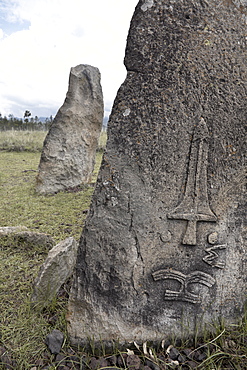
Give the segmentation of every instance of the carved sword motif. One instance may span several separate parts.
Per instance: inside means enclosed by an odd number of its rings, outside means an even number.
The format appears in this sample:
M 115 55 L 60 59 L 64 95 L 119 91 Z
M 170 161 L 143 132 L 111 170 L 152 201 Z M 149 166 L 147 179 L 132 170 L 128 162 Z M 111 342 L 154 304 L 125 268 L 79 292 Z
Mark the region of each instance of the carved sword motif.
M 197 222 L 201 221 L 212 222 L 216 222 L 217 218 L 210 208 L 208 199 L 207 186 L 207 173 L 208 151 L 208 140 L 209 134 L 207 126 L 203 118 L 200 121 L 196 127 L 194 133 L 191 148 L 187 181 L 184 197 L 182 201 L 172 212 L 167 215 L 168 219 L 188 220 L 186 231 L 183 239 L 182 244 L 187 245 L 196 245 L 197 241 L 196 240 Z
M 175 280 L 181 283 L 181 287 L 179 291 L 165 290 L 165 300 L 174 300 L 179 301 L 179 300 L 195 304 L 201 302 L 201 298 L 197 295 L 188 291 L 188 284 L 198 283 L 206 286 L 210 288 L 215 284 L 215 279 L 209 275 L 203 272 L 199 271 L 195 271 L 187 275 L 185 275 L 179 271 L 174 270 L 170 269 L 164 269 L 156 271 L 152 275 L 155 281 L 164 279 L 164 280 L 168 279 Z

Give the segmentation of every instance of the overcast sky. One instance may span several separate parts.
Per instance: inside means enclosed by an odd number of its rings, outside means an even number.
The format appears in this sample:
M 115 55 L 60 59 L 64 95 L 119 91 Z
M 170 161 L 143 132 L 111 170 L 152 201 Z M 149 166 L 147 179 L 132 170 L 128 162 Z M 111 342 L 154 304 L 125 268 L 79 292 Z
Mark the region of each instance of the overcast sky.
M 105 105 L 105 114 L 108 115 L 117 91 L 126 76 L 126 72 L 123 62 L 127 36 L 131 18 L 138 0 L 0 0 L 0 114 L 5 115 L 13 114 L 18 117 L 23 117 L 24 110 L 30 110 L 33 116 L 41 116 L 48 117 L 55 114 L 64 101 L 68 87 L 68 83 L 70 68 L 80 64 L 88 64 L 100 68 Z

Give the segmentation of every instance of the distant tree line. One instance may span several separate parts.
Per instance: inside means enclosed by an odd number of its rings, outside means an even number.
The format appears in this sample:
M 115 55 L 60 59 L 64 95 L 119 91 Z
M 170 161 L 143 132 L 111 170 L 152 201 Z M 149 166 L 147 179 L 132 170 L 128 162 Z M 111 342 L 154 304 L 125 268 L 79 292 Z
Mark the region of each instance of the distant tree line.
M 9 113 L 8 117 L 4 116 L 0 113 L 0 131 L 9 130 L 48 130 L 51 125 L 53 121 L 53 117 L 51 116 L 48 118 L 41 119 L 36 116 L 32 117 L 31 111 L 27 110 L 23 113 L 23 118 L 18 118 L 13 116 L 15 115 Z

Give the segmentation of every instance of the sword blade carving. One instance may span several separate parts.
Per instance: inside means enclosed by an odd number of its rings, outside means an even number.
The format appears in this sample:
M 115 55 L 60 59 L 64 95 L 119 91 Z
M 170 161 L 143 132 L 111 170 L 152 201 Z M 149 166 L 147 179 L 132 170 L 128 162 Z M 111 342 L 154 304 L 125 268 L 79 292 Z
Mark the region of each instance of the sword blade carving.
M 190 155 L 188 173 L 184 197 L 181 203 L 170 213 L 166 216 L 170 219 L 187 220 L 187 226 L 185 234 L 183 238 L 182 244 L 187 245 L 196 245 L 197 241 L 196 238 L 197 226 L 197 222 L 201 221 L 212 222 L 216 222 L 217 220 L 216 216 L 210 208 L 208 199 L 207 184 L 208 145 L 209 132 L 205 121 L 202 117 L 200 121 L 196 127 L 193 136 Z

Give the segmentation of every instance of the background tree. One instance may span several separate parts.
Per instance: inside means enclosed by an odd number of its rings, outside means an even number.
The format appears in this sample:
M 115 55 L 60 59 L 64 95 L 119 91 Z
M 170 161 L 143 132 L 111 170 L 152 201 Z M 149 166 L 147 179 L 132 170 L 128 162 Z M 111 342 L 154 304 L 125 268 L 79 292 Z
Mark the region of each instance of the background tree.
M 27 123 L 29 122 L 28 117 L 32 116 L 31 115 L 31 112 L 28 110 L 26 110 L 24 114 L 24 122 Z
M 48 129 L 50 128 L 53 121 L 53 116 L 51 115 L 50 117 L 45 119 L 45 126 L 46 130 L 50 130 Z

